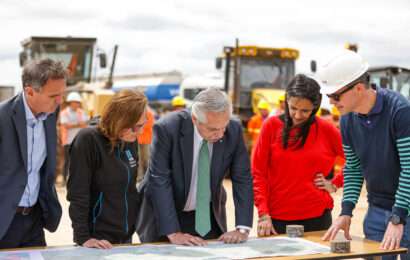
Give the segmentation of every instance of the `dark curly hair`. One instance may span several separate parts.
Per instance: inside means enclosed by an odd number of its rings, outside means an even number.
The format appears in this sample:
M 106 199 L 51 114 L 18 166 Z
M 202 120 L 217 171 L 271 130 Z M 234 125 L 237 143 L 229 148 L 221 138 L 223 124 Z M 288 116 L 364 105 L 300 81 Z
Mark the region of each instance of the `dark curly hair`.
M 310 116 L 306 122 L 301 125 L 301 130 L 299 134 L 296 138 L 295 144 L 298 144 L 295 149 L 299 149 L 303 147 L 306 141 L 307 137 L 309 133 L 310 127 L 315 121 L 315 115 L 320 107 L 322 96 L 320 93 L 320 87 L 318 83 L 313 79 L 306 76 L 302 74 L 297 74 L 291 81 L 288 85 L 286 89 L 286 95 L 285 110 L 284 114 L 280 116 L 281 119 L 284 123 L 284 127 L 282 133 L 282 144 L 285 150 L 289 145 L 289 137 L 290 131 L 293 125 L 292 119 L 290 115 L 288 103 L 287 102 L 291 97 L 302 98 L 306 99 L 312 102 L 314 108 Z

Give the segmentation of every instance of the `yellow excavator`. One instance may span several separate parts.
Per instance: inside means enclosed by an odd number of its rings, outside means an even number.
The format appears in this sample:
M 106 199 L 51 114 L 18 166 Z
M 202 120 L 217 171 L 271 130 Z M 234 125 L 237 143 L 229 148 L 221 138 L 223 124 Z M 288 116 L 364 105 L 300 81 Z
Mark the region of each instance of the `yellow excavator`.
M 260 100 L 264 100 L 268 102 L 271 108 L 276 107 L 287 85 L 295 74 L 295 62 L 299 55 L 299 51 L 291 48 L 276 48 L 256 46 L 240 46 L 237 40 L 236 47 L 223 47 L 223 56 L 216 58 L 216 69 L 224 69 L 224 89 L 231 96 L 235 115 L 237 114 L 245 126 L 252 115 L 257 112 L 257 105 Z
M 101 49 L 97 48 L 97 39 L 88 37 L 53 37 L 33 36 L 26 39 L 21 42 L 23 49 L 19 54 L 20 66 L 24 66 L 25 63 L 31 60 L 49 58 L 63 62 L 67 68 L 69 75 L 67 82 L 67 92 L 74 91 L 80 91 L 83 98 L 84 106 L 91 116 L 99 115 L 103 107 L 111 98 L 114 92 L 109 89 L 112 85 L 113 72 L 118 46 L 115 46 L 111 63 L 109 77 L 105 82 L 92 82 L 97 68 L 107 68 L 107 55 Z M 99 62 L 93 62 L 96 57 Z
M 299 56 L 299 51 L 291 48 L 276 48 L 256 46 L 241 46 L 236 39 L 236 46 L 232 47 L 228 46 L 223 48 L 223 53 L 221 57 L 216 58 L 216 69 L 224 69 L 224 89 L 231 98 L 233 106 L 234 115 L 238 117 L 245 129 L 244 133 L 245 143 L 250 152 L 252 149 L 252 139 L 246 127 L 249 120 L 255 113 L 259 113 L 258 108 L 258 104 L 261 100 L 266 101 L 269 105 L 271 110 L 279 105 L 281 99 L 283 99 L 286 87 L 295 74 L 295 62 Z

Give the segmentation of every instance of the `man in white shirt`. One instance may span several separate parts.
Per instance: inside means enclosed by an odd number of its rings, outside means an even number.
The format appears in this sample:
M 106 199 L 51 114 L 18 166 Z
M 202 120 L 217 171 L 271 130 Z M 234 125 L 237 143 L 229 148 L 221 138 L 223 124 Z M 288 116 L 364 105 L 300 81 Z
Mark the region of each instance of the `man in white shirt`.
M 87 127 L 88 116 L 82 108 L 81 106 L 82 98 L 78 92 L 72 92 L 68 94 L 66 101 L 68 104 L 68 106 L 60 112 L 60 135 L 61 143 L 64 148 L 64 164 L 63 175 L 64 183 L 66 183 L 68 175 L 69 161 L 69 148 L 73 140 L 79 131 L 83 128 Z

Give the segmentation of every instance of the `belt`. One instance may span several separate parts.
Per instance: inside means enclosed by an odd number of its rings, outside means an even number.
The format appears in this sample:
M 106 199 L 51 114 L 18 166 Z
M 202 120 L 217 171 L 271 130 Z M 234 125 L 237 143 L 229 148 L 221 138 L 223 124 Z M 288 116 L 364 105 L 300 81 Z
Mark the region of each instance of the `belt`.
M 34 206 L 30 207 L 20 207 L 20 206 L 16 208 L 16 213 L 19 213 L 25 216 L 25 215 L 29 215 L 34 209 Z

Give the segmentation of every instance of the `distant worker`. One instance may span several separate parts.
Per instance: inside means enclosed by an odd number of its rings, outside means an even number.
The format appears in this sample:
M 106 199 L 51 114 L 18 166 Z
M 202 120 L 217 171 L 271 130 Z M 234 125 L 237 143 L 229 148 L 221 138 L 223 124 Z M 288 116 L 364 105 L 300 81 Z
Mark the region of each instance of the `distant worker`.
M 338 128 L 340 129 L 340 113 L 336 106 L 332 106 L 331 111 L 333 124 Z
M 367 239 L 381 242 L 380 248 L 387 250 L 393 250 L 402 247 L 410 249 L 410 152 L 410 102 L 398 92 L 378 87 L 374 89 L 370 86 L 368 70 L 369 65 L 361 56 L 354 52 L 345 50 L 327 63 L 318 73 L 322 86 L 321 92 L 329 97 L 331 103 L 337 107 L 342 115 L 340 125 L 346 158 L 346 162 L 343 172 L 345 179 L 341 213 L 327 232 L 323 237 L 324 240 L 334 239 L 339 230 L 343 230 L 346 238 L 351 240 L 350 231 L 352 213 L 359 198 L 364 181 L 367 191 L 368 210 L 364 220 L 364 234 Z M 410 253 L 400 255 L 402 259 L 410 259 Z M 384 259 L 392 259 L 397 257 L 393 256 Z
M 323 120 L 328 121 L 328 122 L 333 124 L 333 120 L 331 112 L 329 109 L 329 108 L 324 107 L 320 107 L 317 113 L 315 114 L 318 116 L 323 119 Z
M 10 99 L 0 103 L 0 222 L 0 249 L 11 248 L 46 246 L 44 228 L 52 232 L 56 230 L 61 218 L 62 211 L 54 185 L 56 162 L 56 150 L 57 136 L 56 132 L 57 108 L 61 104 L 66 86 L 67 73 L 63 64 L 49 59 L 44 59 L 33 61 L 24 66 L 22 74 L 22 83 L 23 91 Z
M 251 154 L 253 154 L 254 147 L 256 143 L 259 136 L 260 130 L 265 119 L 269 117 L 270 107 L 268 102 L 264 100 L 260 100 L 257 105 L 258 113 L 252 116 L 247 125 L 247 131 L 248 131 L 251 143 Z
M 146 117 L 147 121 L 142 129 L 141 133 L 138 137 L 139 167 L 138 165 L 137 183 L 138 183 L 142 180 L 148 167 L 149 158 L 150 156 L 150 150 L 149 152 L 151 142 L 152 142 L 153 131 L 153 127 L 155 120 L 154 113 L 147 105 Z
M 175 96 L 172 100 L 171 105 L 172 103 L 173 111 L 178 111 L 182 110 L 186 108 L 186 103 L 183 97 L 179 96 Z
M 60 135 L 61 143 L 64 148 L 64 157 L 63 180 L 66 184 L 68 174 L 69 160 L 69 148 L 74 138 L 81 129 L 87 127 L 88 116 L 82 108 L 81 106 L 82 98 L 78 92 L 72 92 L 68 94 L 66 101 L 68 105 L 65 109 L 60 112 Z
M 285 110 L 285 93 L 284 93 L 280 95 L 277 101 L 277 103 L 275 109 L 272 109 L 270 115 L 275 116 L 283 114 Z
M 112 244 L 130 243 L 135 230 L 135 225 L 139 209 L 138 196 L 136 185 L 138 163 L 137 144 L 137 138 L 146 121 L 146 109 L 147 99 L 142 93 L 131 90 L 122 90 L 114 95 L 104 108 L 98 126 L 81 129 L 72 144 L 70 152 L 70 174 L 67 185 L 67 200 L 70 201 L 69 212 L 73 228 L 74 242 L 79 245 L 84 247 L 106 249 L 112 248 Z
M 276 112 L 277 112 L 277 115 L 280 115 L 284 113 L 285 111 L 285 94 L 283 94 L 279 97 L 278 102 L 278 108 Z

